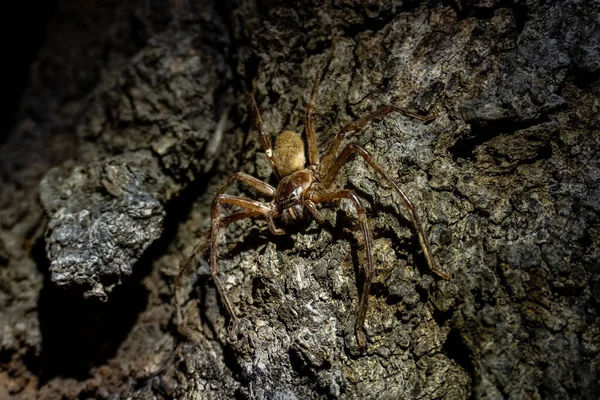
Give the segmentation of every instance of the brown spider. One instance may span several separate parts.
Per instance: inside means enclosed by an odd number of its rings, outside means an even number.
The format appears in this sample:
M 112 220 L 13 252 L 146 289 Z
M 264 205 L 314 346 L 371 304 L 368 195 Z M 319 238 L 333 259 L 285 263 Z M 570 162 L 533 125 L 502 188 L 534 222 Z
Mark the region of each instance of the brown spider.
M 316 138 L 311 119 L 320 81 L 333 55 L 334 44 L 322 66 L 317 73 L 306 110 L 305 125 L 306 139 L 308 146 L 308 164 L 306 160 L 304 142 L 298 133 L 286 130 L 277 137 L 274 153 L 269 138 L 264 131 L 258 107 L 252 93 L 250 99 L 255 122 L 266 156 L 279 183 L 276 188 L 243 172 L 238 172 L 228 178 L 212 202 L 211 227 L 209 234 L 211 275 L 235 327 L 237 323 L 237 318 L 220 278 L 217 263 L 217 255 L 220 229 L 244 218 L 265 217 L 270 233 L 281 236 L 287 232 L 275 224 L 274 220 L 280 218 L 287 227 L 315 220 L 321 225 L 325 220 L 315 205 L 341 199 L 348 199 L 353 202 L 364 239 L 364 248 L 366 252 L 365 278 L 358 308 L 355 326 L 357 341 L 361 348 L 366 345 L 363 330 L 373 272 L 372 249 L 372 240 L 365 209 L 359 196 L 352 190 L 342 190 L 328 191 L 342 166 L 355 154 L 359 155 L 394 188 L 409 213 L 428 264 L 432 272 L 444 279 L 449 279 L 448 275 L 439 269 L 434 260 L 419 217 L 410 201 L 392 177 L 378 164 L 367 150 L 358 144 L 349 144 L 337 155 L 342 140 L 348 132 L 359 130 L 372 120 L 383 117 L 393 111 L 398 111 L 407 116 L 425 121 L 432 118 L 417 115 L 391 105 L 382 108 L 363 118 L 346 125 L 335 135 L 321 161 L 319 157 Z M 274 200 L 267 203 L 224 193 L 236 180 L 242 182 Z M 176 288 L 180 283 L 181 276 L 194 265 L 196 259 L 207 243 L 200 242 L 177 279 Z M 220 216 L 222 205 L 233 205 L 245 210 L 224 217 Z

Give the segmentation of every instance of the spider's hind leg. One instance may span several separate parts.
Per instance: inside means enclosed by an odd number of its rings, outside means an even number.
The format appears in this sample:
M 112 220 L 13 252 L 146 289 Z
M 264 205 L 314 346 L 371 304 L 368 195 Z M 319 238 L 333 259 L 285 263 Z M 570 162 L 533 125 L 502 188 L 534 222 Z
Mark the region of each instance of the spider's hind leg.
M 369 123 L 375 120 L 383 118 L 392 112 L 398 112 L 408 117 L 426 122 L 435 118 L 435 116 L 422 116 L 394 105 L 388 105 L 379 109 L 364 117 L 347 124 L 339 131 L 335 135 L 328 146 L 324 154 L 322 162 L 319 168 L 319 172 L 324 175 L 330 170 L 343 140 L 348 133 L 361 130 L 363 128 Z M 323 186 L 328 187 L 331 182 L 324 181 Z M 332 178 L 335 176 L 329 176 Z

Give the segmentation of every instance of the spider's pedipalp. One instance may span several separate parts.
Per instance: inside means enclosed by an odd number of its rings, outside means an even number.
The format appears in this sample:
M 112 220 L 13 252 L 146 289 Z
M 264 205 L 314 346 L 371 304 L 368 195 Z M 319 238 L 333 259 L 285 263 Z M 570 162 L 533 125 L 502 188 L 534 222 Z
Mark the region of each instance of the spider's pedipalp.
M 323 225 L 325 223 L 325 219 L 316 207 L 315 203 L 309 200 L 305 202 L 305 205 L 307 209 L 312 215 L 315 220 L 319 225 Z
M 287 233 L 285 230 L 280 228 L 276 226 L 274 222 L 274 218 L 273 214 L 269 214 L 267 217 L 268 228 L 270 232 L 274 235 L 278 236 L 283 235 Z

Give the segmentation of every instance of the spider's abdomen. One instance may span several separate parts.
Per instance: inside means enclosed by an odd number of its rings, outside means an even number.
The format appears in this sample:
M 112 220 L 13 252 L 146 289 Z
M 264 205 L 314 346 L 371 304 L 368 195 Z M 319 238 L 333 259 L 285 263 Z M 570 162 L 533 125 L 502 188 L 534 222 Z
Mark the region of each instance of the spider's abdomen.
M 291 131 L 285 131 L 277 137 L 275 148 L 275 161 L 280 175 L 285 177 L 301 170 L 305 167 L 304 142 L 298 133 Z
M 281 216 L 282 221 L 287 225 L 294 225 L 302 222 L 306 222 L 312 220 L 312 214 L 306 210 L 303 203 L 305 191 L 310 188 L 313 181 L 313 176 L 311 171 L 306 169 L 291 174 L 283 178 L 278 185 L 275 196 L 276 203 Z

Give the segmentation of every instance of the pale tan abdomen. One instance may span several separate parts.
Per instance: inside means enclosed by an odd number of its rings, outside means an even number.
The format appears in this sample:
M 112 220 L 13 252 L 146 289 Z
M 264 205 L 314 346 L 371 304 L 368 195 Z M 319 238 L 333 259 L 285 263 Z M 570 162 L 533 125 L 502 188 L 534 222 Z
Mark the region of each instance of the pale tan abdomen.
M 305 157 L 304 144 L 302 139 L 298 133 L 291 131 L 285 131 L 276 138 L 275 152 L 275 156 L 277 168 L 281 176 L 287 176 L 293 173 L 304 169 L 306 160 Z

